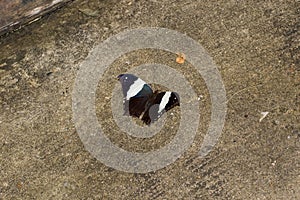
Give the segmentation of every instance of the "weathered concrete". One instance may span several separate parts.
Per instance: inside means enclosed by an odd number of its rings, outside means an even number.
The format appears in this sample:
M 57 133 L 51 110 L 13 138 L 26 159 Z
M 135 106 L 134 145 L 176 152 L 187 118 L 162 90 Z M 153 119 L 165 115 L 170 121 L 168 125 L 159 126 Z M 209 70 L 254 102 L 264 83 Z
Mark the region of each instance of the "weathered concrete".
M 263 1 L 259 2 L 247 1 L 177 1 L 165 0 L 159 1 L 133 0 L 111 1 L 77 0 L 31 24 L 15 32 L 1 37 L 0 44 L 0 100 L 1 104 L 0 127 L 0 161 L 1 165 L 0 198 L 5 199 L 196 199 L 300 199 L 300 143 L 299 52 L 299 1 Z M 196 157 L 210 118 L 210 104 L 208 92 L 201 78 L 190 71 L 185 72 L 191 83 L 203 97 L 201 104 L 201 125 L 193 146 L 178 161 L 163 169 L 147 174 L 127 174 L 107 167 L 92 157 L 82 144 L 72 122 L 72 89 L 79 65 L 94 46 L 110 36 L 130 28 L 155 26 L 169 28 L 185 33 L 203 45 L 218 65 L 226 87 L 228 102 L 228 111 L 223 134 L 214 150 L 203 160 Z M 107 124 L 107 135 L 115 143 L 129 150 L 144 151 L 158 148 L 166 143 L 173 136 L 166 132 L 155 138 L 142 140 L 128 137 L 123 133 L 116 131 L 109 131 L 110 120 L 104 121 L 103 116 L 112 116 L 108 105 L 112 88 L 111 83 L 115 84 L 117 80 L 111 78 L 138 64 L 156 62 L 180 68 L 174 61 L 176 56 L 165 52 L 145 50 L 131 53 L 117 60 L 105 74 L 104 78 L 109 84 L 98 88 L 98 97 L 107 94 L 107 98 L 97 100 L 97 112 L 99 119 Z M 260 123 L 261 112 L 270 112 Z

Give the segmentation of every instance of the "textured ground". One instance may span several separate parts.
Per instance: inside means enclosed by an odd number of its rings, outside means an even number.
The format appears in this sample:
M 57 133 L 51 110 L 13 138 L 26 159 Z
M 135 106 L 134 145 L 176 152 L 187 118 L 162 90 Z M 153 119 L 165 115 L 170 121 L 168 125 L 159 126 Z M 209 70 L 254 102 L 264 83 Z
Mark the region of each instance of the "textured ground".
M 259 2 L 245 1 L 213 1 L 133 0 L 112 1 L 77 0 L 31 24 L 0 38 L 0 100 L 1 104 L 0 127 L 0 199 L 194 199 L 300 199 L 300 67 L 300 20 L 300 8 L 299 1 L 263 1 Z M 94 158 L 85 150 L 72 121 L 72 89 L 79 66 L 94 46 L 110 36 L 130 28 L 154 26 L 173 29 L 186 34 L 204 46 L 219 67 L 226 88 L 228 101 L 228 110 L 225 127 L 219 142 L 208 156 L 202 159 L 196 157 L 210 117 L 208 94 L 200 79 L 191 78 L 191 83 L 198 87 L 198 94 L 204 95 L 201 117 L 202 125 L 191 148 L 177 161 L 166 168 L 146 174 L 131 174 L 115 170 L 106 166 Z M 123 72 L 124 60 L 130 60 L 130 67 L 150 61 L 168 63 L 173 56 L 165 52 L 139 51 L 117 60 L 106 73 L 106 77 Z M 106 132 L 113 142 L 128 149 L 141 151 L 164 145 L 171 136 L 161 137 L 157 145 L 155 140 L 140 142 L 117 133 Z M 99 119 L 103 113 L 110 111 L 99 102 L 97 108 Z M 108 87 L 98 88 L 98 94 L 109 92 L 112 88 Z M 270 112 L 260 123 L 261 112 Z

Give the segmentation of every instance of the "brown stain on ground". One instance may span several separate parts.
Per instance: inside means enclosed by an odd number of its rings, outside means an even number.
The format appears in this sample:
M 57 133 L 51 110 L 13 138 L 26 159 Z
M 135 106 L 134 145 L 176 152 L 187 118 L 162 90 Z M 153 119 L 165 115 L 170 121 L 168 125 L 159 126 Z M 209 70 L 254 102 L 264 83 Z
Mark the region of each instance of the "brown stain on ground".
M 221 1 L 133 1 L 88 1 L 78 0 L 30 25 L 0 38 L 0 100 L 1 104 L 0 127 L 1 152 L 0 157 L 1 169 L 0 198 L 8 199 L 167 199 L 299 199 L 300 164 L 299 57 L 299 3 L 295 1 L 283 2 Z M 72 119 L 72 89 L 79 65 L 83 61 L 94 46 L 110 36 L 130 28 L 155 26 L 172 29 L 185 33 L 205 47 L 219 67 L 227 91 L 228 107 L 226 122 L 222 136 L 212 152 L 201 160 L 197 156 L 210 117 L 208 93 L 199 77 L 188 71 L 184 73 L 191 76 L 190 82 L 205 96 L 202 106 L 201 121 L 204 125 L 200 127 L 193 145 L 179 160 L 163 169 L 146 174 L 130 174 L 107 167 L 95 159 L 85 149 L 76 132 Z M 128 139 L 109 133 L 108 134 L 116 143 L 120 137 L 123 145 L 130 149 L 140 150 L 160 146 L 150 145 L 156 141 L 151 141 L 145 146 L 137 146 L 138 142 L 128 146 Z M 155 52 L 142 53 L 135 56 L 129 55 L 138 63 L 154 57 Z M 112 66 L 107 74 L 117 74 L 124 71 L 121 58 Z M 167 64 L 172 56 L 157 52 L 157 56 L 164 57 Z M 97 91 L 110 93 L 111 87 L 100 87 Z M 261 112 L 269 111 L 268 116 L 260 123 Z M 99 105 L 97 112 L 110 112 L 108 108 L 103 108 Z M 88 15 L 89 10 L 98 12 L 100 16 Z M 160 145 L 169 139 L 161 136 Z

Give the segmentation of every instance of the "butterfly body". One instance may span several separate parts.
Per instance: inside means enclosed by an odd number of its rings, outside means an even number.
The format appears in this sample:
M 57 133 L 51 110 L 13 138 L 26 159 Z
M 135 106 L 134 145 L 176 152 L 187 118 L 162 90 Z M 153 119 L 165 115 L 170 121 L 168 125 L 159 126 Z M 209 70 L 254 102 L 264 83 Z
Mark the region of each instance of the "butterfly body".
M 124 97 L 124 115 L 136 117 L 141 119 L 145 124 L 149 125 L 158 119 L 162 114 L 176 106 L 180 106 L 179 99 L 179 95 L 175 92 L 169 92 L 171 91 L 163 92 L 153 91 L 150 86 L 141 79 L 131 74 L 120 74 L 118 78 L 122 86 L 123 93 Z

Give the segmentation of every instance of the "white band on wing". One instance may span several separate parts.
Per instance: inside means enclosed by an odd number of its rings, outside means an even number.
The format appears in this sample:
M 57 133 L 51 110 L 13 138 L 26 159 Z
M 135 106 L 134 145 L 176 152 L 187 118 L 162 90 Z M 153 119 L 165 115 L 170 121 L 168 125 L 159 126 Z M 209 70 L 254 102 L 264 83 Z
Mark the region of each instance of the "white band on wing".
M 128 91 L 127 90 L 126 100 L 128 100 L 132 97 L 138 94 L 142 89 L 144 85 L 145 84 L 146 84 L 142 79 L 138 78 L 130 87 Z
M 169 100 L 171 96 L 171 92 L 166 92 L 163 97 L 159 105 L 159 108 L 158 113 L 162 112 L 165 107 L 169 101 Z

